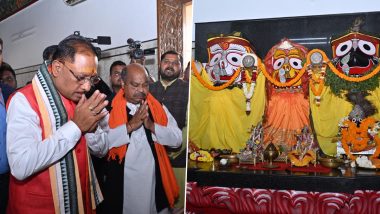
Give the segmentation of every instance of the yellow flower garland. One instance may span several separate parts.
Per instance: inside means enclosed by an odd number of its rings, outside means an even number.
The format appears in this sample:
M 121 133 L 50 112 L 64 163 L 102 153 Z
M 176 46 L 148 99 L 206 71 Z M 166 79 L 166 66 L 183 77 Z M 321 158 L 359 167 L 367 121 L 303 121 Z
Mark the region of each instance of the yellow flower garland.
M 222 90 L 228 87 L 233 83 L 240 73 L 240 68 L 237 69 L 229 81 L 219 86 L 214 86 L 209 84 L 201 77 L 200 73 L 196 67 L 195 62 L 196 61 L 192 61 L 192 69 L 194 69 L 194 72 L 193 72 L 196 77 L 203 86 L 211 90 L 217 91 Z M 203 72 L 203 68 L 202 66 L 202 70 Z

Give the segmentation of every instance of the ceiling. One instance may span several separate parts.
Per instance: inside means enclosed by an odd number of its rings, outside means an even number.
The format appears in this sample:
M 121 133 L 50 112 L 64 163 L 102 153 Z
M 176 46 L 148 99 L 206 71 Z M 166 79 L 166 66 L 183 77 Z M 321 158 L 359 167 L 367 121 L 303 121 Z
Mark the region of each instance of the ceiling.
M 0 22 L 10 16 L 14 14 L 28 6 L 37 1 L 38 0 L 0 0 Z

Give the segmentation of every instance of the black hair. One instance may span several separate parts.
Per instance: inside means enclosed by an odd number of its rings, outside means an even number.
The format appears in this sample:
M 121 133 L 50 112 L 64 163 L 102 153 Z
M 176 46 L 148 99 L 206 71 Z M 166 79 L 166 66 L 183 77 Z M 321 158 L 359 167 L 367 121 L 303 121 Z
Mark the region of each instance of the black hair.
M 0 37 L 0 45 L 3 46 L 3 41 Z
M 121 75 L 121 77 L 122 80 L 125 84 L 127 76 L 128 72 L 127 67 L 125 67 L 122 71 L 120 77 Z
M 52 60 L 52 58 L 54 54 L 57 49 L 58 45 L 51 45 L 47 47 L 46 47 L 43 52 L 43 55 L 42 56 L 44 61 L 48 60 Z
M 160 61 L 164 61 L 162 60 L 167 56 L 165 55 L 171 54 L 176 55 L 180 57 L 181 67 L 183 66 L 183 59 L 182 55 L 181 55 L 177 52 L 173 50 L 168 50 L 170 51 L 167 51 L 161 55 Z
M 119 60 L 115 61 L 111 64 L 110 69 L 110 76 L 112 73 L 112 68 L 115 66 L 127 66 L 125 65 L 127 64 L 122 61 Z
M 3 63 L 0 67 L 0 77 L 2 76 L 5 71 L 10 71 L 15 79 L 16 79 L 16 75 L 15 72 L 11 66 L 7 63 L 3 62 Z
M 70 62 L 74 62 L 74 58 L 76 53 L 80 51 L 83 51 L 83 49 L 81 50 L 80 48 L 84 48 L 84 50 L 85 51 L 89 51 L 95 55 L 97 57 L 97 53 L 95 48 L 89 40 L 79 35 L 70 35 L 61 41 L 58 45 L 53 55 L 52 60 L 70 60 Z

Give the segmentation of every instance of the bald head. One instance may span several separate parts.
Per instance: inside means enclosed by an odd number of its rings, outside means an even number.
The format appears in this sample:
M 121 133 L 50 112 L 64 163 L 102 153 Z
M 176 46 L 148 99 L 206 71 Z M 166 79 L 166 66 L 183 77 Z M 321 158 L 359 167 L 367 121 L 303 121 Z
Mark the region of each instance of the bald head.
M 145 71 L 144 67 L 141 65 L 136 63 L 132 63 L 132 64 L 127 65 L 123 71 L 122 72 L 121 76 L 124 82 L 125 97 L 128 103 L 129 102 L 130 102 L 134 104 L 138 104 L 145 100 L 146 97 L 149 91 L 149 85 L 148 78 Z
M 147 77 L 145 70 L 143 66 L 137 63 L 131 63 L 125 67 L 121 73 L 121 77 L 125 84 L 128 79 L 136 75 L 145 75 L 146 79 Z

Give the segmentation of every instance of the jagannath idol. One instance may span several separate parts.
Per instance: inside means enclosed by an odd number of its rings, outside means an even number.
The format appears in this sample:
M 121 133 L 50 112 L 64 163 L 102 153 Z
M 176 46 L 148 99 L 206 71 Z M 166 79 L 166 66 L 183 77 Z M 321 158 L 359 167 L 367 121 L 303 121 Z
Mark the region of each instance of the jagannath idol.
M 190 106 L 189 133 L 189 141 L 195 144 L 202 149 L 209 149 L 213 148 L 222 149 L 232 149 L 233 152 L 239 152 L 239 149 L 244 146 L 246 141 L 250 135 L 249 131 L 252 125 L 256 125 L 261 121 L 264 110 L 265 100 L 265 88 L 264 90 L 265 79 L 260 73 L 257 68 L 261 62 L 256 55 L 252 46 L 249 41 L 241 37 L 237 32 L 231 35 L 220 35 L 207 40 L 208 61 L 204 66 L 200 63 L 193 62 L 192 67 Z M 242 56 L 250 56 L 244 60 Z M 243 67 L 243 62 L 248 65 Z
M 313 71 L 309 73 L 312 78 L 310 83 L 315 89 L 311 91 L 310 100 L 313 122 L 319 145 L 325 154 L 336 155 L 338 146 L 338 153 L 346 153 L 350 159 L 355 160 L 356 158 L 355 154 L 370 154 L 372 158 L 377 158 L 380 153 L 380 140 L 378 134 L 380 127 L 379 121 L 380 115 L 378 110 L 380 106 L 379 71 L 379 50 L 380 38 L 371 34 L 360 32 L 360 26 L 364 23 L 362 19 L 356 19 L 349 32 L 332 38 L 331 45 L 333 54 L 331 62 L 322 50 L 312 50 L 309 54 L 310 60 L 308 66 Z M 323 79 L 323 81 L 313 81 L 314 80 Z M 317 75 L 318 71 L 323 75 Z
M 309 126 L 309 102 L 307 98 L 308 94 L 308 79 L 303 64 L 308 51 L 306 47 L 293 42 L 287 39 L 283 39 L 282 41 L 270 49 L 265 58 L 266 71 L 263 72 L 267 80 L 267 104 L 265 113 L 265 117 L 263 125 L 264 129 L 264 144 L 268 145 L 271 141 L 285 156 L 288 153 L 297 141 L 296 136 L 304 128 Z

